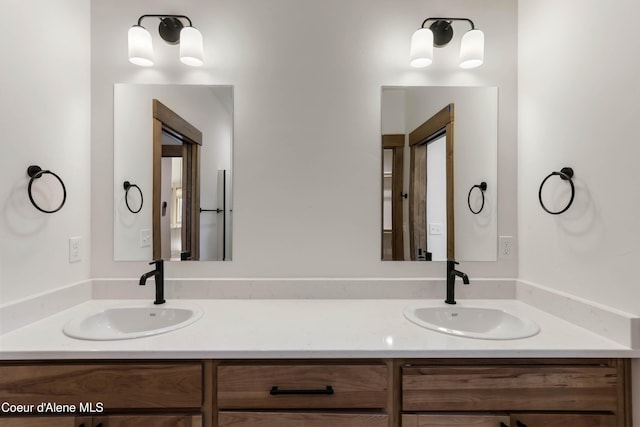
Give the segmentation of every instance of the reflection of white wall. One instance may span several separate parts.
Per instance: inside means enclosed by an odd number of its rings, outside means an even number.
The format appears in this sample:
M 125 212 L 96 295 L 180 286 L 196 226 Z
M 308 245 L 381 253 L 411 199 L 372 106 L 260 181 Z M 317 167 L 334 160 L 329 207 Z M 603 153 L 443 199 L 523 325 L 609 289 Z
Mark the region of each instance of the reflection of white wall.
M 152 228 L 151 208 L 152 172 L 152 99 L 157 99 L 200 130 L 204 136 L 201 154 L 201 207 L 206 208 L 217 208 L 217 169 L 231 169 L 232 110 L 232 93 L 230 87 L 213 87 L 193 85 L 136 85 L 116 84 L 114 91 L 114 258 L 121 260 L 149 260 L 152 255 L 151 247 L 140 247 L 140 230 Z M 217 222 L 222 217 L 212 212 L 201 216 L 201 259 L 217 259 Z M 124 193 L 121 189 L 123 180 L 128 180 L 139 185 L 145 196 L 145 203 L 140 214 L 130 214 L 124 203 Z
M 455 136 L 454 155 L 454 177 L 455 189 L 454 204 L 455 226 L 455 245 L 456 259 L 462 260 L 485 261 L 496 260 L 497 254 L 497 119 L 497 88 L 485 87 L 414 87 L 406 90 L 406 128 L 408 133 L 450 103 L 454 103 L 454 132 Z M 479 184 L 482 180 L 488 183 L 488 188 L 485 194 L 485 207 L 479 215 L 473 215 L 467 205 L 468 190 L 475 184 Z
M 433 261 L 447 261 L 447 213 L 446 160 L 446 138 L 443 136 L 431 142 L 427 145 L 426 168 L 427 172 L 426 177 L 427 181 L 426 186 L 426 191 L 428 196 L 426 205 L 427 239 L 427 246 L 428 250 L 431 254 Z M 441 234 L 432 234 L 430 228 L 430 224 L 439 224 L 441 227 Z

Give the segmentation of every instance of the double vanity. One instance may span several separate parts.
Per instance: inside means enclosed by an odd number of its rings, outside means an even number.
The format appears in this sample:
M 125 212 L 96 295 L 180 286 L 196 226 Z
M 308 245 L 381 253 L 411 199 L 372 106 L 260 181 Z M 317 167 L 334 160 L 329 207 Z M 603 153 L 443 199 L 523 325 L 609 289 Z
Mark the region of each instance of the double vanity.
M 629 348 L 516 299 L 469 299 L 458 296 L 456 304 L 445 304 L 443 299 L 176 299 L 170 290 L 164 304 L 155 304 L 153 299 L 91 299 L 0 336 L 0 400 L 4 405 L 0 414 L 0 427 L 47 425 L 76 427 L 179 426 L 232 426 L 325 427 L 329 425 L 362 427 L 479 426 L 631 426 L 630 358 L 638 355 Z M 59 413 L 45 405 L 59 404 Z

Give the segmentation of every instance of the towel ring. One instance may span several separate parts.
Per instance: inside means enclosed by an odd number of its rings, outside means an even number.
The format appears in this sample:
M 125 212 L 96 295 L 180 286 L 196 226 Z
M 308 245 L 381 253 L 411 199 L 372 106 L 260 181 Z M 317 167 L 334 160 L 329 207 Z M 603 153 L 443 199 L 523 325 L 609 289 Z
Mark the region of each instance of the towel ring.
M 61 178 L 56 174 L 48 170 L 42 170 L 39 166 L 35 165 L 30 165 L 27 170 L 27 174 L 30 178 L 28 186 L 28 195 L 31 202 L 35 208 L 42 212 L 47 213 L 54 213 L 58 211 L 62 208 L 66 201 L 67 194 L 65 185 Z M 39 178 L 45 174 L 49 174 L 55 177 L 59 182 L 62 188 L 63 192 L 63 198 L 61 204 L 55 209 L 51 210 L 47 210 L 40 207 L 35 201 L 32 194 L 32 186 L 34 181 Z
M 485 202 L 485 198 L 484 193 L 486 191 L 487 187 L 487 183 L 483 181 L 479 184 L 473 185 L 469 191 L 467 200 L 469 209 L 472 213 L 477 215 L 478 214 L 483 210 Z M 472 193 L 475 188 L 479 189 L 482 197 L 482 201 L 481 206 L 477 211 L 476 210 L 475 212 L 471 206 L 470 198 Z
M 136 214 L 140 212 L 143 206 L 143 194 L 139 186 L 135 184 L 132 184 L 128 181 L 124 181 L 123 186 L 123 187 L 125 191 L 125 202 L 127 207 L 130 212 Z M 138 191 L 140 195 L 140 199 L 141 199 L 139 208 L 136 210 L 134 210 L 130 207 L 128 199 L 129 190 L 132 188 L 136 188 Z
M 560 172 L 555 171 L 548 175 L 542 182 L 539 189 L 539 201 L 543 209 L 548 213 L 553 215 L 557 215 L 563 213 L 569 209 L 573 202 L 575 195 L 575 188 L 574 184 L 572 180 L 574 173 L 573 169 L 569 167 L 563 167 Z M 571 195 L 570 199 L 568 203 L 562 210 L 556 211 L 550 211 L 544 204 L 542 198 L 542 190 L 547 180 L 554 175 L 558 176 L 563 180 L 568 181 L 571 187 Z

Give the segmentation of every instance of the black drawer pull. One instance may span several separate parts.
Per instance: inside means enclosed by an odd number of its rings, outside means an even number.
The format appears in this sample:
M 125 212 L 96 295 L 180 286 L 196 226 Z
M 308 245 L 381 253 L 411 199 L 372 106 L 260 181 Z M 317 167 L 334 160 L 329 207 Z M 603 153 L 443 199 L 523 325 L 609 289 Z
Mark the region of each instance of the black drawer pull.
M 500 427 L 510 427 L 503 422 L 500 422 Z
M 315 389 L 302 390 L 286 389 L 280 390 L 277 386 L 273 386 L 270 391 L 270 395 L 330 395 L 334 394 L 334 390 L 333 390 L 332 386 L 328 386 L 324 389 Z
M 518 420 L 516 422 L 517 427 L 527 427 L 527 425 Z

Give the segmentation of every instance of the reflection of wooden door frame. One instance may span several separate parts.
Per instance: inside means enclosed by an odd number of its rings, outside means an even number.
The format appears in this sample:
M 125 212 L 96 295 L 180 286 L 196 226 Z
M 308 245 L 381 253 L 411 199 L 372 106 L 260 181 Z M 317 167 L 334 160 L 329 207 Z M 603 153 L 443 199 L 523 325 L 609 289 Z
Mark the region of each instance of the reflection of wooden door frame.
M 403 205 L 402 201 L 404 166 L 404 152 L 405 134 L 388 134 L 382 136 L 382 146 L 383 150 L 388 149 L 392 150 L 391 205 L 391 219 L 392 227 L 391 232 L 392 260 L 404 260 L 403 218 Z M 382 243 L 384 240 L 384 236 L 382 236 Z M 383 183 L 383 193 L 384 191 L 384 181 Z M 385 233 L 384 226 L 382 232 Z
M 426 147 L 436 136 L 446 135 L 446 187 L 447 237 L 447 259 L 455 259 L 454 194 L 454 103 L 446 106 L 419 126 L 409 134 L 410 158 L 409 218 L 410 240 L 410 260 L 416 260 L 418 247 L 421 241 L 426 242 L 426 171 L 424 166 L 426 161 Z
M 183 227 L 182 232 L 183 252 L 186 247 L 191 254 L 191 260 L 199 260 L 200 212 L 200 150 L 202 143 L 202 132 L 181 117 L 156 99 L 153 99 L 153 207 L 152 211 L 153 221 L 153 259 L 161 259 L 161 230 L 160 226 L 161 210 L 161 167 L 162 157 L 183 157 Z M 168 130 L 172 135 L 181 139 L 183 143 L 178 154 L 171 147 L 164 148 L 162 144 L 162 135 L 163 129 Z

